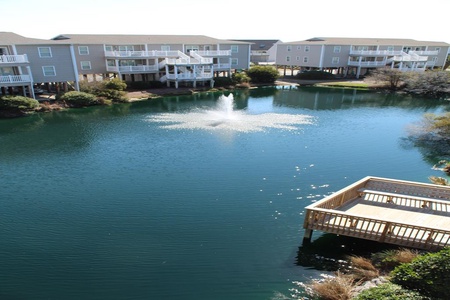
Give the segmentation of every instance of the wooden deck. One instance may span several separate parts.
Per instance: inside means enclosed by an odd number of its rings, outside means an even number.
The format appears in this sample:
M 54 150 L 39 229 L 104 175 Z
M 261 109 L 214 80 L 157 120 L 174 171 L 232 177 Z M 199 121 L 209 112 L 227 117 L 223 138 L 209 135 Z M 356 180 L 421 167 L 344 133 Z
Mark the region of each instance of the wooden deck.
M 407 247 L 431 250 L 436 250 L 450 245 L 450 187 L 375 177 L 367 177 L 313 204 L 306 207 L 306 215 L 304 224 L 306 240 L 311 240 L 312 230 L 319 230 L 325 232 L 382 242 Z

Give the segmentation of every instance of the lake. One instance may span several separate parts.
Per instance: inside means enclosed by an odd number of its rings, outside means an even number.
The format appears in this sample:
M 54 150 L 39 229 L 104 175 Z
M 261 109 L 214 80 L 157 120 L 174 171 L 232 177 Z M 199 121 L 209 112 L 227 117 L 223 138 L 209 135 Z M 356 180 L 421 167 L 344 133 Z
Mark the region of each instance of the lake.
M 412 126 L 421 120 L 424 113 L 440 113 L 449 110 L 448 102 L 359 90 L 307 87 L 267 87 L 229 93 L 203 93 L 190 96 L 167 97 L 155 100 L 40 114 L 18 119 L 0 120 L 0 233 L 0 299 L 247 299 L 295 299 L 296 281 L 304 282 L 323 272 L 317 268 L 298 264 L 303 235 L 304 207 L 366 176 L 376 176 L 429 183 L 428 176 L 444 176 L 431 168 L 437 161 L 430 149 L 414 146 L 407 138 Z M 313 241 L 322 237 L 321 232 L 314 232 Z

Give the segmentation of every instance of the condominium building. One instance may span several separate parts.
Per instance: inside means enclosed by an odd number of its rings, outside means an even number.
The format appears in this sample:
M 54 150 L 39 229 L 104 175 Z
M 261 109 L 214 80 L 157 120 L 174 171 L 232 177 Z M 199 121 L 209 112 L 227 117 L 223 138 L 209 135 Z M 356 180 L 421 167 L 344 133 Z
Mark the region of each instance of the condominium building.
M 377 68 L 390 68 L 402 71 L 411 71 L 420 72 L 430 69 L 443 69 L 449 50 L 450 44 L 442 42 L 419 41 L 410 39 L 388 39 L 366 38 L 330 38 L 313 38 L 303 41 L 283 43 L 277 45 L 276 65 L 282 67 L 300 71 L 316 69 L 329 71 L 344 76 L 354 76 L 358 78 Z
M 263 65 L 274 65 L 276 57 L 276 50 L 277 44 L 282 43 L 280 40 L 236 40 L 238 41 L 251 43 L 250 62 L 254 64 Z
M 54 87 L 67 90 L 70 84 L 75 90 L 79 90 L 79 82 L 83 80 L 94 81 L 114 77 L 118 77 L 126 81 L 148 81 L 157 80 L 178 88 L 180 83 L 196 86 L 196 83 L 213 85 L 215 76 L 231 76 L 232 70 L 241 69 L 248 69 L 251 43 L 237 41 L 221 40 L 205 36 L 157 35 L 83 35 L 62 34 L 50 40 L 31 39 L 9 32 L 0 32 L 0 94 L 6 94 L 17 88 L 24 94 L 33 94 L 33 88 L 35 84 Z

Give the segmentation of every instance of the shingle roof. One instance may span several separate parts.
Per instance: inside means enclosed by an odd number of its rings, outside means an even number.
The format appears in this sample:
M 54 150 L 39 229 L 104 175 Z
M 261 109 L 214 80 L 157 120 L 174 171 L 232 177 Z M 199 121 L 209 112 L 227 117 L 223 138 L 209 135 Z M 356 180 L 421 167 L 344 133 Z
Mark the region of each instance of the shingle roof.
M 217 39 L 211 37 L 200 35 L 134 35 L 112 34 L 63 34 L 52 39 L 56 42 L 75 44 L 112 44 L 116 45 L 121 44 L 128 44 L 126 45 L 135 44 L 251 44 L 242 42 Z M 64 37 L 60 40 L 54 40 L 59 37 Z
M 409 45 L 414 46 L 420 45 L 433 46 L 450 46 L 450 45 L 444 42 L 428 41 L 420 41 L 412 39 L 404 39 L 382 38 L 352 38 L 330 37 L 317 37 L 309 39 L 303 41 L 287 42 L 284 44 L 304 44 L 308 43 L 312 45 L 372 45 L 407 46 Z
M 10 32 L 0 32 L 0 44 L 3 45 L 14 45 L 35 44 L 50 44 L 53 42 L 52 41 L 41 39 L 39 39 L 24 37 L 20 35 Z

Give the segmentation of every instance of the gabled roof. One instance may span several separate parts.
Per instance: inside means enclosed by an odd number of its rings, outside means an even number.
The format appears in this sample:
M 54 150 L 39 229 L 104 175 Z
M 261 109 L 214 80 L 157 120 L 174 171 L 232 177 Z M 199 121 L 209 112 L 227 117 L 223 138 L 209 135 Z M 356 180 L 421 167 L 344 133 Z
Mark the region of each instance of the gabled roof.
M 56 42 L 75 44 L 109 44 L 113 45 L 152 44 L 194 44 L 192 45 L 201 44 L 250 44 L 242 42 L 218 39 L 202 35 L 135 35 L 113 34 L 62 34 L 52 39 Z
M 236 41 L 252 43 L 251 48 L 251 50 L 255 51 L 260 50 L 269 50 L 273 45 L 282 42 L 279 40 L 236 40 Z
M 315 37 L 304 41 L 288 42 L 284 44 L 296 44 L 327 45 L 377 45 L 400 46 L 416 46 L 420 45 L 427 46 L 450 46 L 450 44 L 444 42 L 428 41 L 420 41 L 412 39 L 404 39 L 382 38 L 353 38 L 331 37 Z

